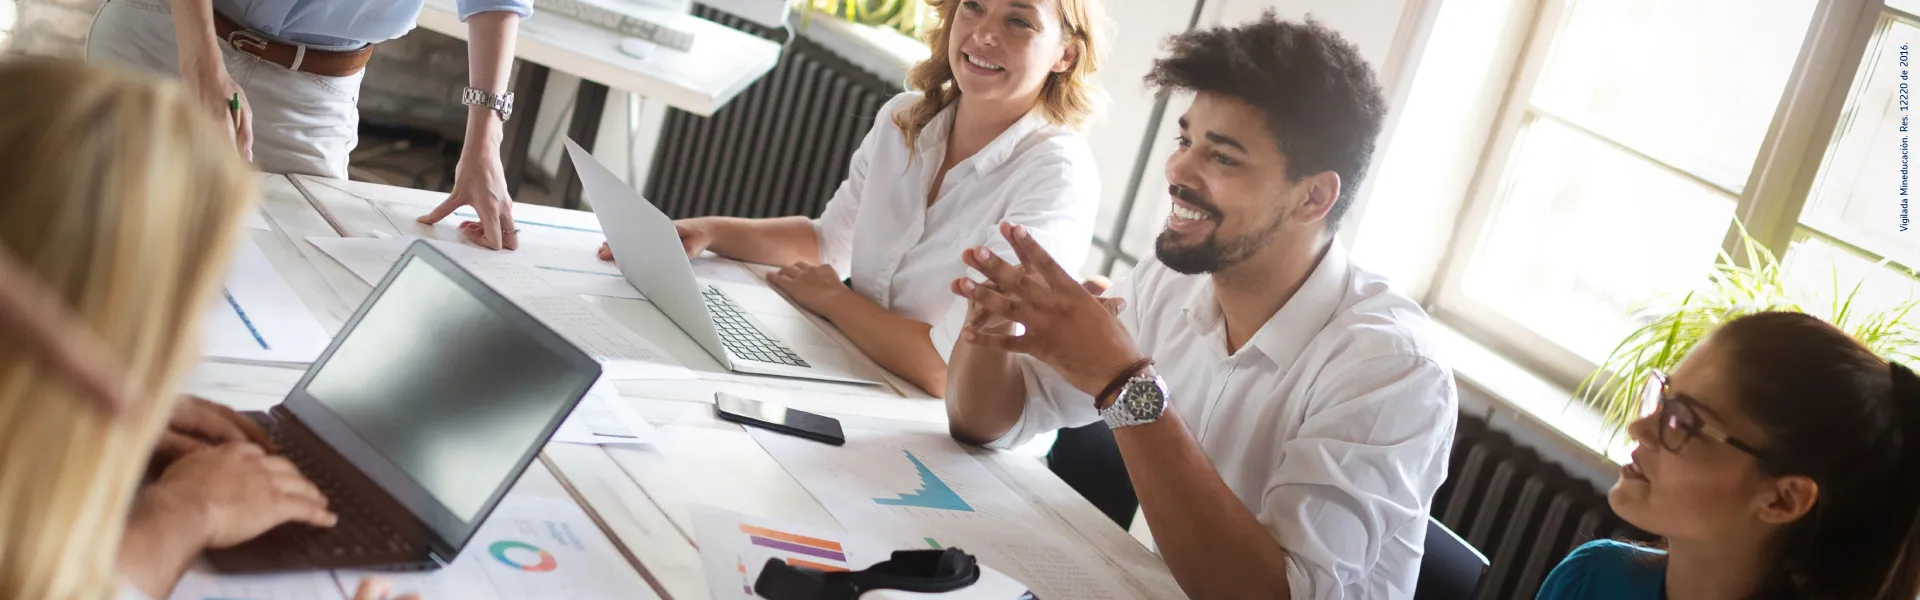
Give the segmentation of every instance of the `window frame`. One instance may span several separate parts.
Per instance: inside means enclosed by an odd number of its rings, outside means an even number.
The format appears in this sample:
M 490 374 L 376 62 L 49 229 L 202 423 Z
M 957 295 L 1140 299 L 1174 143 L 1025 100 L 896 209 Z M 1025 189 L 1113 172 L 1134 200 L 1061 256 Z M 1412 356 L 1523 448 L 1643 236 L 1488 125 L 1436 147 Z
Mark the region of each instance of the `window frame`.
M 1735 197 L 1734 215 L 1756 240 L 1783 260 L 1791 244 L 1810 235 L 1875 262 L 1884 258 L 1800 223 L 1800 215 L 1821 167 L 1850 94 L 1859 65 L 1887 13 L 1913 18 L 1913 14 L 1884 6 L 1883 0 L 1819 0 L 1813 11 L 1801 47 L 1742 190 Z M 1529 103 L 1555 39 L 1569 22 L 1571 0 L 1536 0 L 1515 6 L 1533 12 L 1531 24 L 1526 27 L 1490 135 L 1475 166 L 1453 233 L 1422 303 L 1435 318 L 1555 384 L 1572 389 L 1599 365 L 1467 295 L 1463 288 L 1472 255 L 1498 215 L 1500 187 L 1514 165 L 1516 145 L 1527 125 L 1535 119 L 1548 118 L 1661 168 L 1725 193 L 1732 191 L 1534 107 Z M 1738 224 L 1730 221 L 1721 246 L 1740 261 Z

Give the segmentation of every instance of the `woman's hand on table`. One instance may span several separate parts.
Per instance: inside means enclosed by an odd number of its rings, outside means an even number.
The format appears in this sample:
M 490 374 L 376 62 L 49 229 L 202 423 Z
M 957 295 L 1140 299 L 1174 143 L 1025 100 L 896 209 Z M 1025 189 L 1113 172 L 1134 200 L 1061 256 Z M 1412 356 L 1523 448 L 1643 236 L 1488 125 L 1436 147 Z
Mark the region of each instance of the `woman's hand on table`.
M 767 275 L 767 281 L 777 289 L 788 296 L 794 303 L 814 313 L 831 318 L 830 311 L 832 305 L 852 292 L 843 282 L 832 266 L 802 261 Z

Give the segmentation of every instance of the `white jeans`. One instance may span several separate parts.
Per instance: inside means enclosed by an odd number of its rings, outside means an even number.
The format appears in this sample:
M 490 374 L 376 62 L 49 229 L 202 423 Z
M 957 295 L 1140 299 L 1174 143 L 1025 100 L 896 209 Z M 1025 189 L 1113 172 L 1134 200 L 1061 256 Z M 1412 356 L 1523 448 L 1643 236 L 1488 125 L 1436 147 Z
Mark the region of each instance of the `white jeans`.
M 349 152 L 357 145 L 357 97 L 364 71 L 348 77 L 328 77 L 292 70 L 237 51 L 223 41 L 219 44 L 229 76 L 240 86 L 252 113 L 254 163 L 263 172 L 310 175 L 346 179 Z M 87 51 L 89 60 L 178 78 L 178 57 L 173 26 L 166 0 L 111 0 L 102 6 L 92 25 Z

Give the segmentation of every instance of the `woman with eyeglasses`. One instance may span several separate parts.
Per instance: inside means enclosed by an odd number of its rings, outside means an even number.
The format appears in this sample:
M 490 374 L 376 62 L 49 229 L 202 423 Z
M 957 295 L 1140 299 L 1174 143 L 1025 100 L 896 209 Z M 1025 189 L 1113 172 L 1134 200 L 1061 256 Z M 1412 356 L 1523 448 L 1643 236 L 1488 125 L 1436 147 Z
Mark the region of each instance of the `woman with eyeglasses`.
M 227 412 L 202 401 L 181 403 L 176 387 L 198 359 L 200 318 L 217 296 L 244 213 L 255 205 L 254 177 L 219 126 L 176 85 L 122 76 L 76 63 L 11 58 L 0 65 L 0 213 L 0 600 L 163 599 L 204 549 L 236 545 L 284 523 L 332 526 L 324 496 L 287 461 L 244 439 Z M 356 600 L 375 600 L 387 596 L 379 583 L 362 582 Z M 227 430 L 226 439 L 185 440 L 180 425 L 191 435 Z
M 1773 598 L 1911 600 L 1920 595 L 1920 380 L 1908 367 L 1879 358 L 1842 331 L 1818 319 L 1800 313 L 1770 312 L 1739 317 L 1725 324 L 1693 350 L 1671 376 L 1655 375 L 1646 387 L 1647 414 L 1627 429 L 1638 445 L 1607 498 L 1622 520 L 1662 537 L 1662 549 L 1598 540 L 1576 549 L 1549 575 L 1538 597 L 1545 600 L 1667 598 L 1675 600 Z

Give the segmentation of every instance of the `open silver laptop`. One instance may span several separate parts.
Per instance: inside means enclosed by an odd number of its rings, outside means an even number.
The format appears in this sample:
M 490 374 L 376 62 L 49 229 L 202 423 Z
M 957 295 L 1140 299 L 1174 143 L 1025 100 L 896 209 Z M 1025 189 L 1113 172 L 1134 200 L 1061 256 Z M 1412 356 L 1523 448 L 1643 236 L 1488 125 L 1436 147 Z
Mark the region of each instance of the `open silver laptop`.
M 582 189 L 602 227 L 619 270 L 631 284 L 726 368 L 737 372 L 842 382 L 882 384 L 882 376 L 842 349 L 821 344 L 792 344 L 782 339 L 717 286 L 698 280 L 670 219 L 571 140 L 566 140 L 567 153 L 582 182 Z M 813 331 L 818 337 L 825 338 L 824 332 Z

